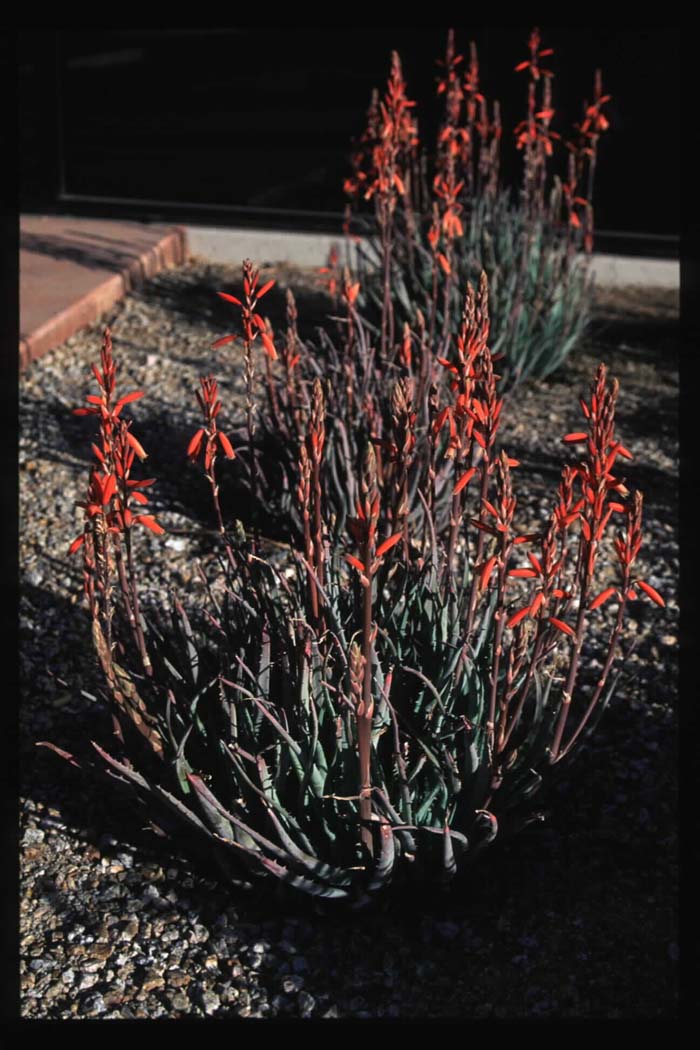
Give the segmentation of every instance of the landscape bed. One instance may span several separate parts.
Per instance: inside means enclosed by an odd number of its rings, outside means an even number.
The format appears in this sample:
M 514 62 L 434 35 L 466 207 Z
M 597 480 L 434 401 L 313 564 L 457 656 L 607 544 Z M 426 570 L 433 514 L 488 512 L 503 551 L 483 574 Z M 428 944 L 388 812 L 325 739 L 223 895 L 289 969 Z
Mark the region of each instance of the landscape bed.
M 675 710 L 677 695 L 677 305 L 673 294 L 647 290 L 599 293 L 595 326 L 587 344 L 546 380 L 517 387 L 510 395 L 500 437 L 518 461 L 519 520 L 542 521 L 563 457 L 560 436 L 579 427 L 578 394 L 586 395 L 599 360 L 619 379 L 618 432 L 636 458 L 625 466 L 627 482 L 645 491 L 643 575 L 667 600 L 663 611 L 638 602 L 632 613 L 638 648 L 593 741 L 570 767 L 557 772 L 540 805 L 549 817 L 483 857 L 460 894 L 434 892 L 420 901 L 381 904 L 381 914 L 319 916 L 304 902 L 276 910 L 254 896 L 233 894 L 135 822 L 129 806 L 94 790 L 88 778 L 33 745 L 46 739 L 71 752 L 108 725 L 106 712 L 85 694 L 98 694 L 79 566 L 66 552 L 81 524 L 74 502 L 82 497 L 87 462 L 84 422 L 69 415 L 85 396 L 90 364 L 99 354 L 101 328 L 88 329 L 31 367 L 21 384 L 21 600 L 23 864 L 22 871 L 22 1010 L 25 1017 L 329 1016 L 344 1017 L 673 1017 L 676 1006 Z M 215 373 L 227 407 L 229 433 L 242 429 L 243 373 L 240 350 L 210 348 L 231 322 L 215 291 L 238 286 L 240 270 L 196 261 L 151 281 L 117 308 L 110 323 L 125 388 L 152 392 L 133 410 L 156 485 L 154 511 L 167 536 L 139 535 L 144 604 L 163 604 L 171 586 L 184 596 L 200 586 L 193 556 L 206 558 L 209 545 L 201 530 L 214 527 L 205 484 L 184 453 L 198 422 L 194 399 L 200 374 Z M 278 280 L 266 303 L 274 326 L 283 317 L 285 285 L 293 287 L 306 330 L 323 321 L 331 306 L 313 274 L 281 267 L 262 269 L 261 280 Z

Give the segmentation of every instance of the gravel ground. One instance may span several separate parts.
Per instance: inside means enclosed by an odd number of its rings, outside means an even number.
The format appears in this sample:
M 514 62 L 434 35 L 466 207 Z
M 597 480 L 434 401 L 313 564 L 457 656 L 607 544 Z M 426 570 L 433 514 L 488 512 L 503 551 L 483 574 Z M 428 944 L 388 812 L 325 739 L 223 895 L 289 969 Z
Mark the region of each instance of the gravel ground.
M 556 377 L 515 392 L 504 415 L 503 438 L 510 453 L 522 461 L 516 479 L 522 523 L 540 517 L 545 492 L 554 492 L 562 459 L 561 435 L 581 424 L 577 396 L 585 392 L 601 358 L 621 382 L 617 430 L 636 457 L 625 472 L 629 484 L 645 491 L 645 545 L 639 570 L 668 599 L 665 611 L 642 601 L 632 611 L 638 649 L 594 740 L 544 795 L 548 819 L 487 854 L 458 893 L 383 904 L 370 914 L 324 913 L 311 902 L 277 903 L 228 891 L 204 865 L 196 866 L 155 835 L 118 795 L 105 796 L 83 775 L 34 742 L 44 739 L 78 752 L 89 738 L 109 734 L 95 679 L 78 562 L 65 552 L 82 525 L 74 501 L 82 496 L 89 459 L 89 421 L 69 414 L 89 390 L 89 363 L 100 355 L 101 326 L 84 331 L 31 367 L 20 388 L 21 744 L 21 1010 L 25 1018 L 582 1018 L 675 1018 L 677 1011 L 676 833 L 677 545 L 677 302 L 669 293 L 631 290 L 600 296 L 592 340 Z M 242 371 L 236 352 L 208 350 L 211 341 L 228 331 L 232 316 L 213 292 L 237 286 L 239 272 L 197 261 L 155 278 L 116 309 L 110 321 L 124 382 L 149 391 L 133 412 L 157 482 L 154 510 L 169 532 L 162 540 L 142 530 L 139 550 L 149 602 L 166 602 L 169 587 L 193 589 L 192 563 L 207 505 L 202 483 L 180 454 L 198 423 L 193 394 L 200 374 L 216 371 L 226 406 L 240 406 Z M 318 318 L 326 305 L 305 274 L 279 267 L 269 301 L 273 322 L 282 309 L 285 283 L 297 289 L 301 318 Z M 241 421 L 234 412 L 220 422 L 234 432 Z

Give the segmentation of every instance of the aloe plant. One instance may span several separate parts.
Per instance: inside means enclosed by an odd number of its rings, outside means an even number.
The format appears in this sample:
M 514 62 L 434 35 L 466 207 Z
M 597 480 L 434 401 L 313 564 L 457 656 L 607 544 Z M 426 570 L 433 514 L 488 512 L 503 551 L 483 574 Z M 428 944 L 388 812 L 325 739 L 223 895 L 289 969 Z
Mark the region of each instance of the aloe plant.
M 490 104 L 481 92 L 478 55 L 472 42 L 468 65 L 456 51 L 454 33 L 450 31 L 437 90 L 444 100 L 444 112 L 432 156 L 421 154 L 414 104 L 407 99 L 398 56 L 394 53 L 386 94 L 381 100 L 374 94 L 366 129 L 352 156 L 353 173 L 344 186 L 354 204 L 345 226 L 360 241 L 354 253 L 362 291 L 357 307 L 382 331 L 381 349 L 384 354 L 389 333 L 398 333 L 405 322 L 414 327 L 418 309 L 428 321 L 429 342 L 440 347 L 457 329 L 464 286 L 487 272 L 494 318 L 490 337 L 504 383 L 514 385 L 530 377 L 542 378 L 561 366 L 585 332 L 590 319 L 590 254 L 593 243 L 593 193 L 599 135 L 610 126 L 601 109 L 611 97 L 603 94 L 600 70 L 595 75 L 593 103 L 584 105 L 584 116 L 567 139 L 554 130 L 553 74 L 542 62 L 553 50 L 542 47 L 536 28 L 529 38 L 529 57 L 514 68 L 528 77 L 526 118 L 514 128 L 514 142 L 523 155 L 522 185 L 502 186 L 499 163 L 503 131 L 498 101 Z M 568 159 L 563 172 L 552 174 L 550 165 L 563 144 Z
M 94 369 L 100 392 L 80 411 L 101 421 L 84 507 L 85 527 L 70 549 L 83 551 L 85 587 L 95 649 L 112 707 L 115 738 L 108 747 L 94 742 L 92 756 L 59 755 L 103 772 L 140 800 L 159 829 L 202 841 L 232 885 L 248 886 L 265 879 L 317 896 L 361 904 L 394 882 L 419 878 L 447 882 L 492 842 L 538 817 L 530 802 L 546 772 L 585 740 L 610 699 L 621 663 L 620 647 L 627 605 L 643 596 L 661 605 L 664 599 L 636 573 L 642 526 L 642 494 L 628 492 L 616 463 L 631 454 L 615 437 L 614 422 L 618 388 L 600 365 L 587 400 L 580 399 L 586 428 L 563 437 L 577 461 L 564 467 L 550 517 L 536 535 L 518 531 L 513 476 L 519 464 L 497 445 L 502 401 L 489 344 L 488 284 L 467 288 L 458 334 L 438 364 L 446 381 L 428 381 L 424 361 L 415 376 L 412 345 L 406 345 L 395 380 L 370 398 L 359 384 L 302 380 L 292 301 L 284 353 L 265 321 L 257 322 L 257 271 L 246 261 L 243 298 L 225 294 L 240 311 L 250 360 L 258 333 L 280 376 L 276 413 L 280 445 L 292 449 L 296 473 L 286 495 L 296 507 L 297 537 L 286 552 L 266 556 L 264 536 L 230 525 L 219 502 L 217 453 L 249 460 L 251 484 L 264 502 L 266 474 L 250 442 L 236 451 L 220 426 L 222 407 L 214 377 L 204 377 L 198 395 L 204 422 L 186 449 L 195 462 L 204 450 L 204 475 L 212 495 L 221 559 L 216 579 L 209 579 L 205 599 L 174 599 L 169 619 L 143 616 L 132 534 L 137 524 L 162 534 L 163 526 L 144 510 L 151 479 L 132 478 L 132 467 L 147 454 L 121 413 L 142 391 L 118 397 L 110 336 Z M 588 626 L 614 604 L 616 612 L 593 692 L 578 687 Z M 366 333 L 353 308 L 358 289 L 345 282 L 345 336 L 360 343 Z M 613 558 L 618 579 L 600 591 L 600 563 Z M 329 358 L 341 378 L 346 360 Z

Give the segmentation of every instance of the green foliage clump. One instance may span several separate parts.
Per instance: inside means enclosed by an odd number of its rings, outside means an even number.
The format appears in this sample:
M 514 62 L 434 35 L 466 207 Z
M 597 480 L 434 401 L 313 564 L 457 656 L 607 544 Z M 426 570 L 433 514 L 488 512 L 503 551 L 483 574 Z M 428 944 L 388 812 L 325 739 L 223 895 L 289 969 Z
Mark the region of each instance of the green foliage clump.
M 151 479 L 131 476 L 145 452 L 122 413 L 143 391 L 118 396 L 110 335 L 94 371 L 99 390 L 79 412 L 100 423 L 85 500 L 83 529 L 70 548 L 81 551 L 93 640 L 111 705 L 115 738 L 86 761 L 132 792 L 166 833 L 200 840 L 234 885 L 276 880 L 313 895 L 361 903 L 390 884 L 421 878 L 446 883 L 493 842 L 537 818 L 530 804 L 546 770 L 568 756 L 590 733 L 609 700 L 616 682 L 625 611 L 642 594 L 661 605 L 663 600 L 634 570 L 641 542 L 642 496 L 626 489 L 616 463 L 630 454 L 615 437 L 616 387 L 601 364 L 583 407 L 584 429 L 563 437 L 577 458 L 563 470 L 550 515 L 536 534 L 518 530 L 513 475 L 519 464 L 497 445 L 503 403 L 489 345 L 488 283 L 467 287 L 458 331 L 445 340 L 446 356 L 435 356 L 425 323 L 394 352 L 390 339 L 373 334 L 355 308 L 360 288 L 345 275 L 338 295 L 345 307 L 335 342 L 325 334 L 327 357 L 299 341 L 291 295 L 285 337 L 280 341 L 258 310 L 269 288 L 246 261 L 240 294 L 219 293 L 240 312 L 247 392 L 247 444 L 236 449 L 221 427 L 221 402 L 214 376 L 203 377 L 198 397 L 203 421 L 186 450 L 192 462 L 201 462 L 218 523 L 219 568 L 211 571 L 203 598 L 175 599 L 169 614 L 144 615 L 134 537 L 140 527 L 161 535 L 164 527 L 146 510 Z M 280 451 L 292 541 L 270 553 L 258 526 L 249 533 L 230 520 L 219 499 L 220 458 L 245 460 L 251 495 L 267 507 L 269 467 L 255 439 L 259 425 Z M 591 623 L 616 606 L 594 686 L 579 685 L 585 643 Z M 255 357 L 260 344 L 266 356 L 265 401 L 259 402 Z M 615 583 L 600 566 L 612 558 Z

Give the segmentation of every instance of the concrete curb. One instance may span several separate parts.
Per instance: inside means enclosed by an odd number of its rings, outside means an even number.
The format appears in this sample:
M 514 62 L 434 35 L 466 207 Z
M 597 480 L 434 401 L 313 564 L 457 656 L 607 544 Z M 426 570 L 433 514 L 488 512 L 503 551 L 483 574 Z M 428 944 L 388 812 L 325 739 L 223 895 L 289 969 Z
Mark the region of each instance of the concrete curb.
M 258 265 L 269 263 L 289 263 L 300 266 L 319 267 L 325 265 L 332 245 L 342 246 L 343 240 L 342 235 L 302 233 L 273 230 L 259 230 L 197 226 L 185 226 L 190 253 L 214 263 L 239 264 L 248 257 Z
M 680 262 L 675 260 L 596 254 L 594 253 L 592 260 L 592 272 L 596 283 L 603 287 L 638 286 L 680 290 Z
M 55 314 L 19 342 L 20 370 L 26 369 L 29 364 L 63 342 L 82 328 L 95 322 L 117 302 L 133 289 L 162 270 L 180 265 L 185 262 L 189 255 L 186 228 L 179 226 L 173 228 L 163 237 L 116 273 L 109 277 L 71 304 Z
M 238 265 L 247 257 L 258 263 L 290 263 L 302 266 L 324 266 L 332 244 L 343 245 L 343 236 L 275 231 L 195 226 L 185 226 L 190 252 L 210 261 Z M 678 261 L 599 254 L 593 253 L 592 270 L 597 283 L 604 287 L 636 285 L 667 288 L 678 288 L 680 284 L 680 265 Z

